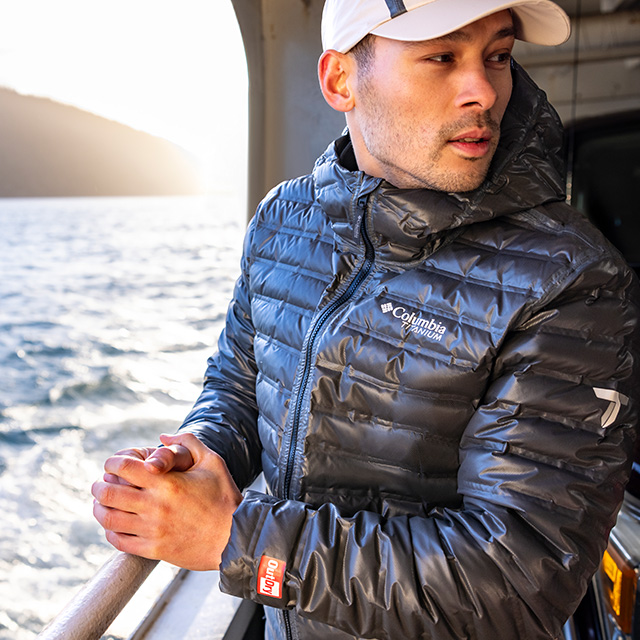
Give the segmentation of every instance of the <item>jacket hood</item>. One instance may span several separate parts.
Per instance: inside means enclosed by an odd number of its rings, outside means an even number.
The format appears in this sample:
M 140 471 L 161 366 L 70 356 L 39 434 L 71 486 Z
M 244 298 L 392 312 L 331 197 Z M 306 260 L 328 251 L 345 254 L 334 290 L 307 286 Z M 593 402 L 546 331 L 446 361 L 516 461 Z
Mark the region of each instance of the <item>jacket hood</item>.
M 369 232 L 379 256 L 389 250 L 389 260 L 417 259 L 434 236 L 451 229 L 532 208 L 548 202 L 564 200 L 564 169 L 562 159 L 562 124 L 546 96 L 515 61 L 512 69 L 513 81 L 512 96 L 502 121 L 500 141 L 486 179 L 478 189 L 463 193 L 449 193 L 425 189 L 400 189 L 380 178 L 375 178 L 360 171 L 351 171 L 341 164 L 339 158 L 350 143 L 348 133 L 332 143 L 317 162 L 313 173 L 316 196 L 338 236 L 351 243 L 356 242 L 362 209 L 358 204 L 361 198 L 371 196 L 369 206 L 372 213 Z

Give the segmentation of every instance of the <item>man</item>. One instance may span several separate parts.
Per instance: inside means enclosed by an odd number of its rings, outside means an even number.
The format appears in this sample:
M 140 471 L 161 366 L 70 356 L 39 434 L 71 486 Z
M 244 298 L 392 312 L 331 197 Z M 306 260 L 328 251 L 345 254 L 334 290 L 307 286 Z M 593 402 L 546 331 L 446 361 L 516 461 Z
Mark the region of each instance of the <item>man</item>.
M 627 482 L 638 407 L 638 283 L 619 256 L 595 229 L 563 202 L 560 123 L 541 92 L 510 57 L 515 37 L 543 44 L 559 44 L 570 34 L 566 15 L 549 0 L 360 0 L 328 0 L 323 17 L 324 52 L 319 63 L 320 84 L 327 103 L 346 114 L 348 130 L 318 161 L 311 175 L 279 185 L 261 204 L 247 234 L 242 269 L 216 354 L 210 359 L 203 392 L 178 435 L 161 437 L 165 448 L 128 450 L 107 460 L 105 479 L 94 484 L 95 514 L 116 548 L 195 569 L 220 569 L 222 590 L 267 605 L 267 638 L 434 638 L 555 638 L 581 598 L 603 552 Z M 239 493 L 263 470 L 269 493 Z

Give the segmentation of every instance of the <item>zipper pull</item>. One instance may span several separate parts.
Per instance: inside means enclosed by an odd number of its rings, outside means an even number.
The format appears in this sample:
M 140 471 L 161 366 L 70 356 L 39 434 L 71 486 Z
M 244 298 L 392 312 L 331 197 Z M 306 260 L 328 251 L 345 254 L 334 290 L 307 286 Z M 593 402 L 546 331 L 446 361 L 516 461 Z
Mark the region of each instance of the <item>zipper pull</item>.
M 358 245 L 362 235 L 362 231 L 366 225 L 366 213 L 369 196 L 367 195 L 360 195 L 355 202 L 355 210 L 354 223 L 352 233 L 352 240 Z

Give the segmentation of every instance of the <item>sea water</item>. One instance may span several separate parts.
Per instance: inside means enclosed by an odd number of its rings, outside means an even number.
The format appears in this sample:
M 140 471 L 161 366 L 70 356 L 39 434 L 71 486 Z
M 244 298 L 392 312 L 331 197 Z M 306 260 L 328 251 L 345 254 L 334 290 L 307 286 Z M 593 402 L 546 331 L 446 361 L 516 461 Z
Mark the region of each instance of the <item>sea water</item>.
M 237 274 L 245 222 L 244 206 L 237 196 L 222 194 L 204 197 L 136 198 L 0 199 L 0 515 L 0 640 L 26 640 L 34 638 L 80 588 L 113 553 L 92 515 L 91 483 L 101 475 L 104 458 L 121 448 L 156 444 L 159 433 L 176 431 L 200 390 L 207 357 L 213 351 Z

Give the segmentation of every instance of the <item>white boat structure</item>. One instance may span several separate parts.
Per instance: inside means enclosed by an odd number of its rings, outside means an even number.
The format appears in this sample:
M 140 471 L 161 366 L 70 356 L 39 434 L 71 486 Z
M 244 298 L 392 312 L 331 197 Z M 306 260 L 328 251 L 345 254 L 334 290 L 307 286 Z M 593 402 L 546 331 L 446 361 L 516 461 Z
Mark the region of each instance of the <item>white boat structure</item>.
M 178 639 L 203 640 L 243 638 L 256 607 L 245 605 L 238 599 L 223 595 L 217 588 L 218 572 L 196 572 L 180 569 L 153 606 L 142 618 L 138 626 L 132 630 L 129 640 L 174 640 Z M 112 557 L 38 637 L 43 640 L 96 640 L 100 639 L 140 586 L 157 566 L 158 562 L 119 552 Z
M 318 155 L 344 128 L 344 117 L 325 106 L 315 79 L 317 62 L 321 49 L 319 31 L 323 0 L 232 0 L 245 45 L 249 77 L 249 164 L 248 205 L 250 213 L 269 188 L 284 179 L 309 171 Z M 515 57 L 546 91 L 566 124 L 618 114 L 640 113 L 640 0 L 562 0 L 558 1 L 573 18 L 573 37 L 562 47 L 538 48 L 518 43 Z M 129 640 L 191 640 L 242 640 L 257 611 L 256 605 L 220 594 L 217 572 L 203 573 L 180 570 L 148 613 L 141 611 L 139 624 L 130 631 Z M 155 567 L 156 562 L 117 552 L 38 637 L 42 640 L 91 640 L 100 638 Z M 640 526 L 627 544 L 635 545 L 636 557 L 640 548 Z M 565 638 L 579 638 L 572 624 L 566 625 Z

